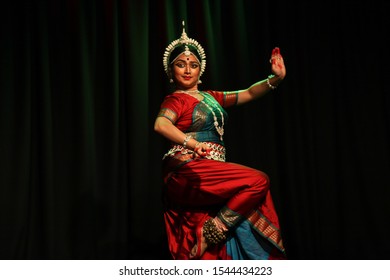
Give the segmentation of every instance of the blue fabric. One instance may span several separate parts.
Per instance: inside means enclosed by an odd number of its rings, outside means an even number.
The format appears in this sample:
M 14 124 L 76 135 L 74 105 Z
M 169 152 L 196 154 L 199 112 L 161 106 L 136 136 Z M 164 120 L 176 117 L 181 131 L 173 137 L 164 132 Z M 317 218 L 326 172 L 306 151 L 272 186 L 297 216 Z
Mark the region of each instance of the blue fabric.
M 228 255 L 232 257 L 233 260 L 265 260 L 269 259 L 269 253 L 271 249 L 270 245 L 266 243 L 266 240 L 253 230 L 251 225 L 246 219 L 233 230 L 231 236 L 226 243 Z

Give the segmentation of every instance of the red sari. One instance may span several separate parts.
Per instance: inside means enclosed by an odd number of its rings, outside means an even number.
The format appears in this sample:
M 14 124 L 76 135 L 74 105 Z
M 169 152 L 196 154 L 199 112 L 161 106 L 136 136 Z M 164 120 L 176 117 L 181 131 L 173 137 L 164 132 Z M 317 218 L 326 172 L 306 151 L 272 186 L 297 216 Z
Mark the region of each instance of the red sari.
M 269 177 L 261 171 L 234 163 L 225 162 L 224 144 L 222 138 L 216 131 L 214 124 L 215 116 L 220 124 L 227 121 L 227 114 L 224 109 L 237 103 L 237 93 L 208 91 L 200 93 L 205 97 L 202 102 L 192 96 L 182 93 L 175 93 L 167 96 L 161 106 L 159 115 L 167 118 L 182 131 L 199 141 L 209 143 L 212 148 L 212 155 L 207 158 L 192 158 L 192 152 L 179 145 L 172 144 L 171 150 L 164 156 L 163 165 L 163 171 L 165 185 L 164 194 L 166 205 L 164 216 L 168 240 L 168 245 L 173 259 L 189 259 L 190 251 L 196 243 L 196 228 L 202 225 L 208 218 L 217 216 L 226 226 L 229 230 L 229 236 L 227 242 L 218 246 L 208 247 L 201 259 L 285 259 L 285 252 L 281 237 L 278 218 L 273 203 L 269 187 Z

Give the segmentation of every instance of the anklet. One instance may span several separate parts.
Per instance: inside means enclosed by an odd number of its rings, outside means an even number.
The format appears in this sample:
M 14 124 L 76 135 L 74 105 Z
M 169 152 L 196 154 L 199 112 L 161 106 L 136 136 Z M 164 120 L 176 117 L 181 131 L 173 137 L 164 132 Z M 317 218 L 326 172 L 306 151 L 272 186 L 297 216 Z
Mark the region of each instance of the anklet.
M 217 228 L 212 218 L 210 218 L 204 223 L 203 230 L 203 234 L 208 245 L 216 245 L 225 242 L 227 238 L 227 232 L 222 231 Z

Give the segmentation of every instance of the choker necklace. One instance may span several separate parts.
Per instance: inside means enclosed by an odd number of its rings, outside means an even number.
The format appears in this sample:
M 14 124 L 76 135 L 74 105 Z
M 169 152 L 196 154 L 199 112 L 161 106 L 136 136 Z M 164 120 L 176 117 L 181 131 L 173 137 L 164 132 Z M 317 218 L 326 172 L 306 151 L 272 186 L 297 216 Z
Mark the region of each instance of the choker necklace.
M 189 94 L 194 94 L 199 93 L 199 90 L 177 90 L 174 92 L 181 92 Z
M 176 92 L 181 92 L 189 95 L 196 98 L 194 95 L 192 95 L 198 93 L 200 94 L 211 103 L 212 107 L 203 100 L 199 100 L 197 97 L 197 99 L 205 105 L 211 112 L 213 116 L 214 121 L 214 125 L 216 130 L 220 136 L 220 140 L 223 141 L 224 130 L 223 125 L 224 127 L 224 117 L 223 113 L 219 107 L 219 104 L 215 104 L 217 103 L 214 98 L 209 97 L 208 94 L 202 94 L 197 90 L 193 90 L 189 91 L 182 90 Z M 221 116 L 221 121 L 222 123 L 220 127 L 218 121 L 218 120 L 214 111 L 213 108 L 216 108 L 219 112 Z

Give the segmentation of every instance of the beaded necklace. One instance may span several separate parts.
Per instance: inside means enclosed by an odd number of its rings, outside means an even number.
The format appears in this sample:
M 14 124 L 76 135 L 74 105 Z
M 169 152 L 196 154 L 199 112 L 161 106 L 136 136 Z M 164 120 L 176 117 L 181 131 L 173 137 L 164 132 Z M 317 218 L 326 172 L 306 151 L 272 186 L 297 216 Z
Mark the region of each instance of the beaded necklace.
M 190 91 L 186 91 L 182 90 L 177 92 L 182 92 L 186 94 L 196 98 L 206 106 L 211 112 L 213 116 L 214 121 L 214 125 L 216 129 L 216 130 L 220 136 L 220 137 L 221 142 L 223 140 L 224 130 L 223 125 L 224 127 L 224 117 L 223 113 L 214 99 L 210 97 L 206 94 L 204 94 L 197 90 Z M 216 108 L 219 112 L 221 116 L 221 121 L 222 123 L 220 127 L 218 121 L 218 120 L 214 111 L 213 108 Z M 204 101 L 205 100 L 199 100 L 196 96 L 192 95 L 198 93 L 200 93 L 204 98 L 205 99 L 213 105 L 211 106 Z

